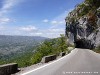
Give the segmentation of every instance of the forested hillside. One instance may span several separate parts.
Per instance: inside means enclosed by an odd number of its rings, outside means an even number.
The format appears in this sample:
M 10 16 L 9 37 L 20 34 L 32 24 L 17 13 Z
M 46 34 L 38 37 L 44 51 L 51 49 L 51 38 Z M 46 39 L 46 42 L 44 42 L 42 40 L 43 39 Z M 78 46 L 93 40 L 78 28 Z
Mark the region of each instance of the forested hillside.
M 14 36 L 4 35 L 0 35 L 0 64 L 4 64 L 13 62 L 17 62 L 20 63 L 18 62 L 22 63 L 21 66 L 25 66 L 26 62 L 27 60 L 28 62 L 28 57 L 32 56 L 36 50 L 37 46 L 46 39 L 49 39 L 47 38 L 35 36 Z
M 27 50 L 27 51 L 20 54 L 13 55 L 13 58 L 7 59 L 9 60 L 5 59 L 7 60 L 4 59 L 0 60 L 0 64 L 13 63 L 11 62 L 15 63 L 18 63 L 19 67 L 24 67 L 32 65 L 40 62 L 42 58 L 43 57 L 49 55 L 53 55 L 54 54 L 59 55 L 59 53 L 68 51 L 67 47 L 68 49 L 68 45 L 66 43 L 66 39 L 64 35 L 61 35 L 61 37 L 52 39 L 47 39 L 36 46 L 33 46 L 33 49 L 32 47 Z

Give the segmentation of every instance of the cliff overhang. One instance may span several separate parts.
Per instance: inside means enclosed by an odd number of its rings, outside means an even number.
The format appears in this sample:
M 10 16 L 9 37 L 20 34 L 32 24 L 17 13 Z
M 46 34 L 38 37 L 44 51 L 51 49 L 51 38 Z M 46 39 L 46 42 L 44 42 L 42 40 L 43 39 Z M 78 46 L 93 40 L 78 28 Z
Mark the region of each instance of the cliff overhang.
M 65 20 L 66 22 L 66 33 L 65 31 L 66 37 L 70 40 L 69 42 L 68 40 L 69 44 L 71 40 L 74 44 L 76 48 L 80 48 L 93 49 L 99 44 L 100 45 L 100 38 L 97 36 L 100 36 L 100 0 L 85 0 L 84 2 L 76 6 L 74 10 L 71 11 L 68 15 Z M 90 7 L 93 6 L 92 8 Z M 99 43 L 98 42 L 99 40 Z

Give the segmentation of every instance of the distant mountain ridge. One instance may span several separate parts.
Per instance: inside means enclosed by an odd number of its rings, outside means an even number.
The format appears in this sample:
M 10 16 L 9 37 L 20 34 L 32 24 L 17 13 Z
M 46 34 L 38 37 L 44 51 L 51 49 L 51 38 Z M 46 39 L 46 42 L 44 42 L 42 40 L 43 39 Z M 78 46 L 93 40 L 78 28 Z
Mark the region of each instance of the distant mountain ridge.
M 23 36 L 11 35 L 0 35 L 0 42 L 2 39 L 2 42 L 4 38 L 4 40 L 8 40 L 9 38 L 9 42 L 11 40 L 23 40 L 21 41 L 29 40 L 33 40 L 40 41 L 48 38 L 44 37 L 36 36 Z
M 27 52 L 31 49 L 38 45 L 38 44 L 46 39 L 48 39 L 48 38 L 37 36 L 20 36 L 6 35 L 0 35 L 0 59 L 4 58 L 2 59 L 6 58 L 4 59 L 9 58 L 14 55 L 23 53 Z M 30 50 L 33 51 L 35 50 Z

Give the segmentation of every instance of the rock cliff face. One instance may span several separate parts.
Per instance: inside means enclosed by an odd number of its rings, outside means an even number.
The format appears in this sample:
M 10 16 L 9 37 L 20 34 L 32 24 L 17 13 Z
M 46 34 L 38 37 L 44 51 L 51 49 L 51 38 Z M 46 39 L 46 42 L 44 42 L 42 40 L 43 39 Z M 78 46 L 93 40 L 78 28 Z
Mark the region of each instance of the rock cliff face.
M 68 38 L 68 42 L 70 43 L 74 43 L 75 45 L 75 47 L 80 48 L 85 48 L 92 49 L 99 45 L 100 45 L 100 0 L 85 0 L 84 2 L 76 6 L 74 10 L 68 14 L 68 15 L 65 20 L 66 22 L 66 37 Z

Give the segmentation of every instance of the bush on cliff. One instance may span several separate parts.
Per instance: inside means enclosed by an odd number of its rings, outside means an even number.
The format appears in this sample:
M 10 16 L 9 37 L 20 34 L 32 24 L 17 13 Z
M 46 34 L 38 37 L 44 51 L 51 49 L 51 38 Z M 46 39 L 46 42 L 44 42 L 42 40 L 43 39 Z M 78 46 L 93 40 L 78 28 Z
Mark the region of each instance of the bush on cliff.
M 34 64 L 35 64 L 40 62 L 43 56 L 52 55 L 53 54 L 57 54 L 57 55 L 61 52 L 67 51 L 67 47 L 65 39 L 65 36 L 63 35 L 62 34 L 60 38 L 59 38 L 47 40 L 45 41 L 38 47 L 36 52 L 31 59 L 31 63 Z
M 94 49 L 95 52 L 100 53 L 100 45 Z

